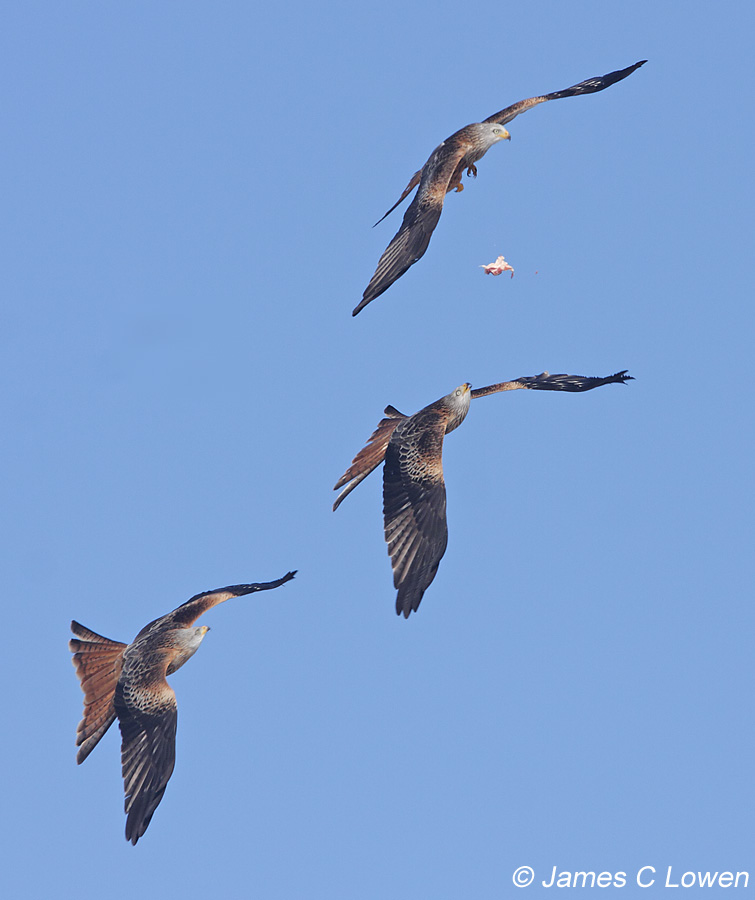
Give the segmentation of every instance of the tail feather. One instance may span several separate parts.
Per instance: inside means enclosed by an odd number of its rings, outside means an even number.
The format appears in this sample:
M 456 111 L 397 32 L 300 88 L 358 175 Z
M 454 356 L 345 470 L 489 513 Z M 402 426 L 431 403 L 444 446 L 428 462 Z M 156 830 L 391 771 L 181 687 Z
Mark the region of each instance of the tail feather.
M 127 645 L 104 637 L 73 621 L 70 626 L 75 637 L 69 641 L 69 648 L 73 654 L 73 663 L 84 694 L 84 715 L 77 728 L 76 746 L 80 748 L 77 755 L 77 764 L 83 762 L 116 718 L 113 702 L 115 689 L 122 669 L 122 656 Z
M 379 465 L 383 462 L 387 446 L 396 427 L 406 416 L 390 405 L 385 408 L 385 418 L 381 419 L 376 429 L 368 440 L 367 444 L 354 458 L 351 465 L 334 486 L 334 490 L 345 487 L 338 496 L 333 506 L 334 512 L 348 494 L 359 484 Z

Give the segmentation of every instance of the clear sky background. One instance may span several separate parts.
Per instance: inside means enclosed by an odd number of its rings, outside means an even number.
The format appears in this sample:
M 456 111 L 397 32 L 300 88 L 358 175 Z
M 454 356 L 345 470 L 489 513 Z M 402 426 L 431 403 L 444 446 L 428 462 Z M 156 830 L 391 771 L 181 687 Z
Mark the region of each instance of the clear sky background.
M 753 888 L 752 355 L 753 10 L 746 3 L 405 3 L 370 3 L 16 3 L 6 7 L 0 32 L 3 226 L 2 394 L 5 693 L 3 877 L 13 898 L 258 897 L 268 900 L 484 900 L 519 894 L 510 881 L 515 868 L 625 871 L 631 880 L 639 867 L 749 871 Z M 177 766 L 162 804 L 136 849 L 125 842 L 118 728 L 77 768 L 73 743 L 83 701 L 66 646 L 70 618 L 121 641 L 202 589 L 278 577 L 294 567 L 300 575 L 279 591 L 230 601 L 201 620 L 213 628 L 196 657 L 171 679 L 179 704 Z M 411 414 L 466 381 L 478 386 L 543 371 L 606 375 L 626 367 L 637 381 L 580 395 L 519 392 L 477 400 L 444 451 L 450 538 L 448 551 L 416 617 L 398 620 L 382 529 L 381 475 L 376 472 L 333 514 L 333 486 L 389 404 Z M 492 148 L 462 195 L 451 194 L 425 258 L 354 320 L 350 315 L 403 213 L 371 228 L 441 139 L 511 103 L 643 60 L 649 64 L 605 93 L 546 104 L 511 123 L 512 141 Z M 479 267 L 503 253 L 516 277 L 486 277 Z

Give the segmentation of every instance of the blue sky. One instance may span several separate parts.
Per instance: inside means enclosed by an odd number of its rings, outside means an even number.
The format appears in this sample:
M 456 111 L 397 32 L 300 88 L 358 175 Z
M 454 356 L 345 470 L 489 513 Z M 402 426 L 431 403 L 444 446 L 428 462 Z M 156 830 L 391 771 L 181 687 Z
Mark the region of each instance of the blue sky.
M 752 859 L 752 601 L 751 232 L 753 123 L 747 107 L 754 13 L 743 3 L 522 4 L 282 4 L 260 10 L 247 3 L 24 3 L 6 9 L 2 32 L 3 208 L 2 390 L 7 688 L 5 876 L 13 897 L 131 898 L 149 884 L 149 896 L 481 900 L 511 895 L 514 869 L 532 865 L 538 894 L 553 868 L 629 872 L 628 895 L 637 868 L 755 871 Z M 171 680 L 180 705 L 176 772 L 147 833 L 136 849 L 124 842 L 118 732 L 114 727 L 81 768 L 73 760 L 82 697 L 66 650 L 70 618 L 121 641 L 202 589 L 279 577 L 293 567 L 300 575 L 279 591 L 233 600 L 206 615 L 212 630 L 197 656 Z M 467 380 L 476 386 L 542 371 L 605 375 L 625 367 L 637 381 L 580 395 L 520 392 L 481 399 L 445 445 L 450 547 L 416 617 L 398 620 L 382 529 L 380 475 L 375 473 L 333 514 L 333 486 L 389 404 L 412 413 Z M 645 59 L 649 64 L 605 93 L 547 104 L 511 122 L 512 142 L 492 148 L 462 195 L 452 194 L 425 258 L 354 320 L 350 315 L 402 213 L 371 229 L 440 139 L 510 103 Z M 479 267 L 502 253 L 516 268 L 514 279 L 486 277 Z

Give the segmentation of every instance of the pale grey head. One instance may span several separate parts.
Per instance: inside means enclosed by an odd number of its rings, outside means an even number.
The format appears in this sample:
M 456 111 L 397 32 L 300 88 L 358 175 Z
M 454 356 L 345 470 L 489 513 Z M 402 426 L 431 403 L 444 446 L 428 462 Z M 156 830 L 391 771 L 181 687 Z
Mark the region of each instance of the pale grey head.
M 180 651 L 169 665 L 167 674 L 171 674 L 181 667 L 194 655 L 210 628 L 206 625 L 193 627 L 178 628 L 170 632 L 170 645 Z
M 471 384 L 465 383 L 444 397 L 440 402 L 451 411 L 446 429 L 446 433 L 448 433 L 456 428 L 462 423 L 468 412 L 471 399 Z
M 481 155 L 486 152 L 495 144 L 503 140 L 510 140 L 510 134 L 504 126 L 496 123 L 479 123 L 472 126 L 476 142 L 481 150 Z

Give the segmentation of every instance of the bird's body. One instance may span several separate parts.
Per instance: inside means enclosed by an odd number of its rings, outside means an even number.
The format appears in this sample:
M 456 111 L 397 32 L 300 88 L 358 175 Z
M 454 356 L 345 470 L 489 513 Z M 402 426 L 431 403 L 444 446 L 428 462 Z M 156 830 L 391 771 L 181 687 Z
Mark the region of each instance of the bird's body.
M 481 122 L 468 125 L 460 129 L 436 147 L 422 168 L 414 174 L 398 200 L 379 221 L 388 215 L 418 186 L 417 192 L 406 211 L 400 228 L 384 252 L 359 304 L 354 309 L 352 315 L 357 315 L 365 306 L 384 292 L 416 262 L 424 255 L 441 214 L 446 193 L 452 190 L 461 191 L 463 187 L 461 179 L 464 171 L 476 177 L 476 164 L 495 143 L 511 138 L 504 126 L 518 115 L 546 101 L 601 91 L 625 78 L 644 64 L 644 60 L 624 69 L 586 80 L 563 90 L 523 100 L 496 113 Z
M 176 609 L 146 625 L 130 644 L 113 641 L 95 633 L 74 621 L 70 624 L 75 637 L 69 642 L 74 664 L 84 692 L 84 715 L 77 729 L 78 763 L 83 762 L 117 717 L 122 735 L 122 766 L 127 812 L 126 838 L 135 844 L 144 833 L 163 796 L 175 764 L 175 740 L 177 724 L 177 707 L 175 693 L 165 680 L 192 657 L 209 630 L 207 626 L 193 626 L 196 619 L 210 608 L 231 598 L 280 586 L 293 578 L 295 573 L 290 572 L 282 578 L 272 582 L 229 586 L 196 595 Z
M 383 495 L 384 531 L 394 575 L 394 586 L 397 590 L 396 612 L 406 618 L 417 609 L 425 591 L 433 581 L 447 546 L 446 493 L 442 465 L 442 449 L 444 436 L 464 422 L 471 400 L 500 392 L 519 389 L 582 392 L 610 383 L 624 383 L 632 378 L 623 371 L 604 378 L 548 374 L 522 378 L 473 390 L 468 383 L 411 416 L 405 416 L 390 405 L 366 445 L 333 488 L 342 489 L 333 506 L 334 511 L 350 492 L 384 461 Z
M 434 578 L 447 545 L 446 508 L 446 493 L 442 467 L 442 448 L 445 435 L 460 425 L 469 411 L 470 385 L 466 384 L 396 425 L 386 449 L 384 471 L 384 510 L 385 536 L 394 571 L 394 585 L 398 590 L 396 608 L 407 616 L 418 607 L 425 589 Z

